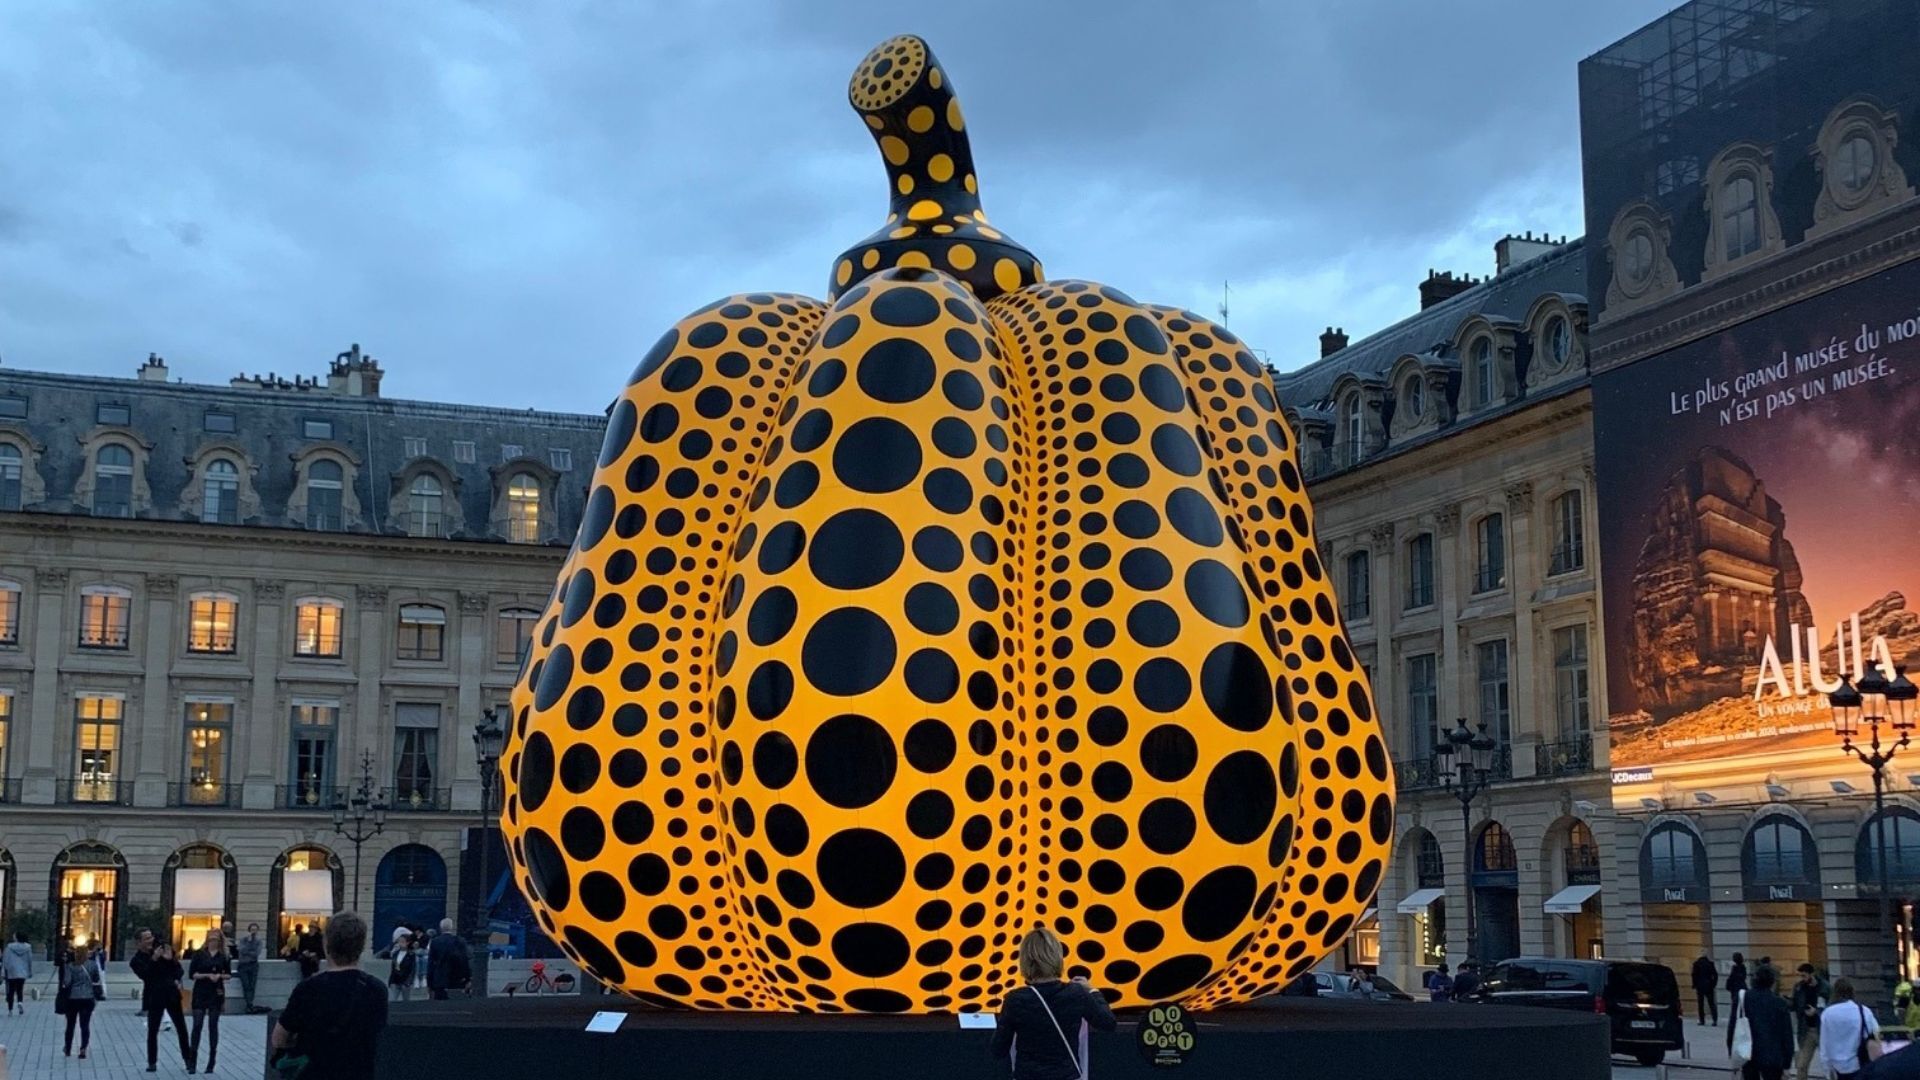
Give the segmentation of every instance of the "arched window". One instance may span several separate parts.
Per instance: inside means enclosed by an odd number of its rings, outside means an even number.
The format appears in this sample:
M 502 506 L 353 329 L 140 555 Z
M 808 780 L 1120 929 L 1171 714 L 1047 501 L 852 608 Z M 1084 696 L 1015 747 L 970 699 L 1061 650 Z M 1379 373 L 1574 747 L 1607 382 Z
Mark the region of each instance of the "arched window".
M 1544 338 L 1545 351 L 1552 364 L 1556 367 L 1565 362 L 1570 349 L 1571 335 L 1569 321 L 1563 316 L 1555 315 L 1549 321 L 1545 329 Z
M 1591 831 L 1585 822 L 1574 821 L 1569 828 L 1565 860 L 1566 881 L 1568 885 L 1600 884 L 1600 866 L 1598 846 Z
M 94 516 L 129 518 L 132 514 L 132 489 L 134 457 L 130 449 L 118 443 L 109 443 L 99 448 L 96 456 L 92 512 Z
M 1642 289 L 1651 277 L 1654 266 L 1654 241 L 1650 230 L 1643 226 L 1628 233 L 1617 254 L 1617 269 L 1621 281 L 1631 290 Z
M 1347 555 L 1345 571 L 1344 607 L 1345 617 L 1351 621 L 1365 620 L 1370 616 L 1370 573 L 1371 557 L 1370 552 L 1363 550 Z
M 232 461 L 221 458 L 209 462 L 205 474 L 201 519 L 203 523 L 238 524 L 238 468 Z
M 1718 208 L 1725 258 L 1729 262 L 1759 249 L 1761 243 L 1756 182 L 1750 174 L 1742 173 L 1731 178 L 1723 185 Z
M 441 483 L 434 475 L 423 473 L 414 478 L 409 491 L 409 505 L 407 531 L 409 535 L 417 537 L 440 537 L 444 535 L 444 523 L 442 510 L 443 490 Z
M 1444 856 L 1438 840 L 1430 833 L 1423 833 L 1420 842 L 1417 865 L 1418 883 L 1419 888 L 1443 888 L 1445 879 L 1444 866 Z
M 1359 394 L 1355 393 L 1347 396 L 1342 403 L 1342 421 L 1344 438 L 1348 449 L 1348 461 L 1357 461 L 1364 443 L 1364 421 L 1362 401 Z
M 1508 873 L 1517 872 L 1517 857 L 1510 835 L 1498 821 L 1486 825 L 1475 848 L 1476 873 Z
M 18 447 L 8 443 L 0 443 L 0 511 L 21 509 L 23 500 L 23 475 L 22 454 Z
M 1883 815 L 1873 816 L 1861 829 L 1856 840 L 1856 868 L 1858 888 L 1875 893 L 1879 887 L 1879 848 L 1884 843 L 1889 882 L 1894 888 L 1911 890 L 1913 884 L 1920 881 L 1920 815 L 1905 806 L 1888 806 Z M 1884 841 L 1879 826 L 1884 822 Z
M 1742 845 L 1742 873 L 1744 890 L 1748 900 L 1799 899 L 1819 899 L 1819 871 L 1817 849 L 1809 832 L 1797 821 L 1782 814 L 1771 814 L 1759 819 L 1748 832 Z
M 1473 383 L 1473 401 L 1476 406 L 1487 406 L 1494 400 L 1495 371 L 1493 342 L 1488 336 L 1476 339 L 1471 348 Z
M 507 490 L 507 539 L 516 543 L 538 543 L 540 539 L 540 485 L 532 475 L 521 473 L 515 475 L 509 482 Z
M 1698 903 L 1708 898 L 1707 862 L 1704 845 L 1697 833 L 1678 821 L 1667 821 L 1655 826 L 1642 843 L 1640 861 L 1643 901 L 1651 903 L 1672 902 Z
M 314 530 L 337 531 L 344 527 L 343 507 L 343 487 L 344 471 L 339 463 L 330 459 L 323 458 L 314 460 L 307 468 L 307 527 Z
M 1877 165 L 1877 153 L 1873 140 L 1862 131 L 1857 131 L 1847 136 L 1834 151 L 1831 167 L 1834 172 L 1834 178 L 1844 192 L 1851 194 L 1864 190 L 1872 181 Z
M 1403 386 L 1402 403 L 1409 419 L 1417 421 L 1422 417 L 1424 410 L 1424 379 L 1417 373 L 1408 378 Z

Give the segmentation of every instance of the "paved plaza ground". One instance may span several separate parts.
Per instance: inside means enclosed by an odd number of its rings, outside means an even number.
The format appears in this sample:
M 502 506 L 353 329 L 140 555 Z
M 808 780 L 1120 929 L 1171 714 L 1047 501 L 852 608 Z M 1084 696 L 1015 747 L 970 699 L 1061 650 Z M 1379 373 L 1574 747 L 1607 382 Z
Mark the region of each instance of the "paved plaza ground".
M 118 998 L 97 1006 L 93 1021 L 93 1038 L 88 1060 L 79 1060 L 77 1031 L 74 1058 L 62 1056 L 65 1018 L 54 1014 L 50 999 L 29 1004 L 27 1014 L 0 1017 L 0 1045 L 6 1051 L 6 1080 L 38 1080 L 70 1077 L 91 1080 L 129 1080 L 146 1077 L 145 1024 L 134 1001 Z M 256 1080 L 264 1074 L 266 1029 L 266 1015 L 228 1015 L 221 1019 L 221 1039 L 217 1069 L 212 1075 Z M 180 1077 L 186 1075 L 173 1034 L 162 1030 L 158 1076 Z M 206 1049 L 203 1037 L 200 1065 L 205 1065 Z

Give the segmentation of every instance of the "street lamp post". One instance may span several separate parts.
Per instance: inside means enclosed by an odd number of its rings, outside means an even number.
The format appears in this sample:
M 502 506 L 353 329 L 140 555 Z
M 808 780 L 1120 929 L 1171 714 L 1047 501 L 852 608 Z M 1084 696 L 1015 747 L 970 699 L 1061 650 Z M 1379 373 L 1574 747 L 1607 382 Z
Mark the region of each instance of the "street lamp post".
M 502 755 L 505 731 L 494 708 L 483 712 L 483 720 L 474 727 L 473 738 L 479 770 L 481 797 L 478 867 L 472 924 L 470 930 L 471 995 L 486 996 L 487 972 L 491 940 L 490 928 L 491 894 L 489 874 L 490 840 L 493 818 L 493 796 L 498 764 Z
M 362 853 L 364 843 L 383 832 L 387 807 L 384 793 L 374 788 L 374 764 L 372 750 L 363 750 L 360 782 L 347 798 L 336 797 L 332 808 L 333 826 L 336 832 L 354 846 L 353 898 L 349 908 L 356 908 L 360 900 Z
M 1875 836 L 1880 933 L 1888 933 L 1892 924 L 1890 874 L 1887 859 L 1885 831 L 1885 769 L 1899 750 L 1908 746 L 1915 724 L 1915 700 L 1920 691 L 1906 676 L 1903 667 L 1895 665 L 1893 681 L 1886 678 L 1876 663 L 1869 663 L 1857 684 L 1843 677 L 1840 687 L 1828 695 L 1835 731 L 1842 741 L 1842 749 L 1868 765 L 1873 775 L 1875 814 Z M 1868 746 L 1864 751 L 1856 742 L 1864 723 Z M 1889 741 L 1883 747 L 1881 729 L 1886 724 Z
M 1461 962 L 1475 958 L 1477 942 L 1476 912 L 1472 881 L 1472 862 L 1471 807 L 1475 798 L 1488 787 L 1491 779 L 1494 752 L 1498 744 L 1488 732 L 1488 724 L 1477 724 L 1477 732 L 1468 730 L 1466 719 L 1461 718 L 1436 749 L 1437 770 L 1447 791 L 1460 803 L 1463 829 L 1463 859 L 1461 871 L 1466 890 L 1465 906 L 1467 948 Z

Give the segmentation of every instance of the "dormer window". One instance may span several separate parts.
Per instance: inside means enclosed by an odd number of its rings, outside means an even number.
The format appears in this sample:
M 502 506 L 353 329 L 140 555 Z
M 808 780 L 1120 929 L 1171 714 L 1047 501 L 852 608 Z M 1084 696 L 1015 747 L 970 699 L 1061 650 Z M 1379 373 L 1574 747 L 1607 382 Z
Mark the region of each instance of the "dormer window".
M 1548 322 L 1545 333 L 1545 350 L 1552 363 L 1557 366 L 1565 363 L 1571 344 L 1571 333 L 1569 323 L 1565 317 L 1556 315 Z
M 232 525 L 238 522 L 239 471 L 235 463 L 225 459 L 216 459 L 208 464 L 203 487 L 202 522 Z
M 1409 419 L 1417 421 L 1423 416 L 1425 405 L 1425 393 L 1424 380 L 1417 372 L 1406 380 L 1401 397 L 1403 406 Z
M 439 537 L 443 535 L 443 487 L 437 478 L 430 474 L 422 473 L 413 480 L 409 493 L 408 534 L 417 537 Z
M 1719 213 L 1726 260 L 1730 262 L 1758 250 L 1761 243 L 1758 219 L 1757 188 L 1752 176 L 1743 174 L 1729 179 L 1722 188 Z
M 1873 140 L 1861 132 L 1855 132 L 1842 141 L 1836 150 L 1831 165 L 1835 181 L 1844 193 L 1857 194 L 1865 190 L 1873 180 L 1877 165 L 1877 153 Z
M 1345 442 L 1357 453 L 1364 440 L 1364 419 L 1361 400 L 1358 394 L 1352 394 L 1345 399 L 1342 406 L 1342 418 Z
M 96 456 L 92 512 L 95 517 L 132 517 L 133 453 L 125 446 L 115 443 L 102 446 Z
M 1475 340 L 1470 349 L 1473 378 L 1473 401 L 1476 406 L 1486 406 L 1492 402 L 1495 374 L 1493 342 L 1490 337 L 1482 337 Z
M 18 447 L 8 443 L 0 443 L 0 510 L 21 510 L 23 499 L 23 471 L 22 454 Z
M 513 476 L 507 487 L 507 538 L 510 542 L 527 544 L 538 543 L 540 539 L 540 508 L 541 494 L 539 482 L 530 475 L 524 473 Z

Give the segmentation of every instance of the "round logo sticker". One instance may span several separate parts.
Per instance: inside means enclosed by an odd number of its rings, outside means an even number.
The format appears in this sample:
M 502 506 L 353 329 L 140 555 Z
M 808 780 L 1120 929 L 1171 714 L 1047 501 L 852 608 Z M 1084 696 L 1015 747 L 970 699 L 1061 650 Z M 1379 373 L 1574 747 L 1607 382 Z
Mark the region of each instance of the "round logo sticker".
M 1142 1017 L 1138 1030 L 1139 1047 L 1143 1058 L 1153 1067 L 1175 1067 L 1184 1064 L 1194 1046 L 1197 1027 L 1187 1009 L 1182 1005 L 1170 1003 L 1151 1007 Z

